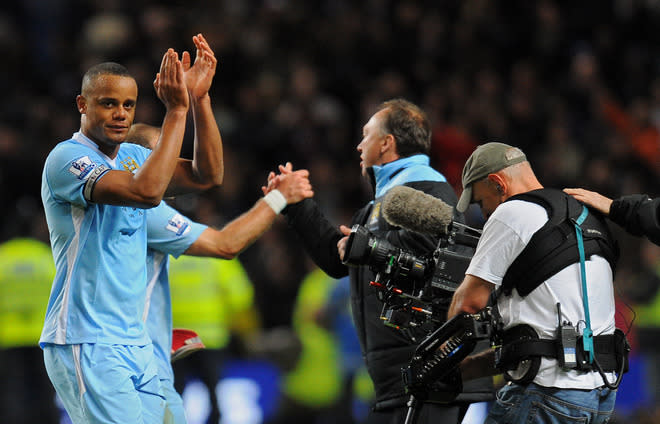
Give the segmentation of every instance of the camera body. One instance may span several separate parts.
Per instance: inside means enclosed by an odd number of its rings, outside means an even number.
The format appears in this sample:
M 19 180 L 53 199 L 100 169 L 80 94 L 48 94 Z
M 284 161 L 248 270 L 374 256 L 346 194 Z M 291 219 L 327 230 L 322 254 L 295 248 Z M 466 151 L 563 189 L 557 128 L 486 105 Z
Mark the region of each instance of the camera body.
M 401 330 L 414 340 L 411 328 L 423 328 L 425 333 L 431 332 L 444 322 L 452 294 L 462 281 L 482 231 L 453 221 L 446 234 L 441 237 L 435 250 L 427 256 L 419 256 L 393 245 L 385 239 L 379 238 L 362 225 L 354 225 L 347 241 L 344 263 L 353 266 L 368 266 L 376 275 L 375 279 L 370 285 L 377 290 L 378 296 L 383 303 L 381 318 L 384 324 Z

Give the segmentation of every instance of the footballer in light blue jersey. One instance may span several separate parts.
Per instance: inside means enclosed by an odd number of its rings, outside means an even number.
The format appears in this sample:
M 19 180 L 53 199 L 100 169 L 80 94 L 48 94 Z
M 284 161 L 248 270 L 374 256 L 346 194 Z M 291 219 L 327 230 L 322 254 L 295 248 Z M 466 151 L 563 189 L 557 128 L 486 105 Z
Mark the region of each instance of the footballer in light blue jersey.
M 143 317 L 147 290 L 146 272 L 147 240 L 146 210 L 159 204 L 168 189 L 177 192 L 203 190 L 221 184 L 223 172 L 220 135 L 213 119 L 203 120 L 200 129 L 195 119 L 195 131 L 203 134 L 202 159 L 196 168 L 190 167 L 191 160 L 179 158 L 191 99 L 208 98 L 208 90 L 217 62 L 202 36 L 193 36 L 198 54 L 192 67 L 187 51 L 181 55 L 170 47 L 164 55 L 153 87 L 167 110 L 162 124 L 161 145 L 152 150 L 125 142 L 134 120 L 138 94 L 137 83 L 124 66 L 113 62 L 105 62 L 91 67 L 83 76 L 80 94 L 76 96 L 76 106 L 81 115 L 80 130 L 70 139 L 58 144 L 47 157 L 42 177 L 42 199 L 48 224 L 56 270 L 40 342 L 48 375 L 69 414 L 75 423 L 122 423 L 163 424 L 165 400 L 157 373 L 156 359 Z M 195 102 L 194 110 L 208 117 L 210 102 Z M 195 159 L 199 156 L 196 144 Z
M 48 156 L 43 170 L 41 195 L 49 228 L 56 269 L 40 344 L 65 344 L 100 343 L 130 345 L 145 345 L 151 342 L 141 318 L 146 294 L 146 276 L 145 263 L 147 238 L 145 209 L 94 203 L 89 200 L 94 186 L 110 169 L 136 171 L 152 151 L 129 143 L 121 144 L 116 157 L 111 159 L 100 151 L 95 143 L 78 131 L 71 139 L 59 143 Z
M 147 297 L 143 316 L 146 321 L 148 332 L 152 340 L 158 368 L 158 374 L 167 404 L 167 409 L 173 423 L 186 423 L 181 397 L 174 388 L 174 376 L 170 361 L 172 341 L 172 311 L 168 273 L 169 263 L 169 254 L 177 258 L 187 250 L 198 238 L 207 226 L 192 221 L 162 201 L 158 207 L 147 210 L 148 245 L 147 256 Z

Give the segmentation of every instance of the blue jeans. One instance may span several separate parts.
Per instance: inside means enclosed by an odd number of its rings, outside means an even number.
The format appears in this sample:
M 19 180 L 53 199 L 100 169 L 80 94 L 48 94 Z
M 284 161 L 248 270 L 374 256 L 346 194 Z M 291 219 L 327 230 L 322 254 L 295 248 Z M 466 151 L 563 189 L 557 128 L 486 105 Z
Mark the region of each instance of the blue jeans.
M 485 424 L 544 424 L 577 423 L 602 424 L 607 423 L 614 410 L 616 396 L 616 392 L 606 388 L 599 388 L 591 390 L 563 389 L 539 386 L 533 383 L 523 386 L 517 384 L 509 383 L 498 391 L 495 402 L 489 412 Z

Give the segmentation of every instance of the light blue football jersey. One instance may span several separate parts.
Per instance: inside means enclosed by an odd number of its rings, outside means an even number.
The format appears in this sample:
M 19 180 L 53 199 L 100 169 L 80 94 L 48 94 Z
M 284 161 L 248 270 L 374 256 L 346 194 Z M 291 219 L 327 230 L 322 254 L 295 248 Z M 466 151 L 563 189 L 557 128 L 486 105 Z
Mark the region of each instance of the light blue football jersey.
M 169 255 L 178 258 L 201 234 L 208 226 L 192 221 L 164 202 L 157 207 L 147 210 L 148 247 L 147 254 L 147 295 L 143 318 L 146 322 L 148 333 L 153 342 L 159 368 L 158 373 L 161 379 L 169 377 L 173 381 L 173 374 L 170 362 L 170 355 L 172 343 L 172 312 L 169 279 L 168 277 Z
M 41 194 L 47 220 L 56 270 L 40 341 L 41 346 L 47 343 L 62 344 L 101 343 L 131 345 L 144 345 L 150 342 L 142 317 L 146 298 L 146 270 L 147 232 L 145 209 L 93 203 L 89 201 L 95 183 L 110 169 L 136 171 L 149 155 L 150 150 L 134 144 L 122 143 L 114 160 L 100 152 L 95 143 L 78 131 L 69 139 L 58 144 L 47 157 L 42 176 Z

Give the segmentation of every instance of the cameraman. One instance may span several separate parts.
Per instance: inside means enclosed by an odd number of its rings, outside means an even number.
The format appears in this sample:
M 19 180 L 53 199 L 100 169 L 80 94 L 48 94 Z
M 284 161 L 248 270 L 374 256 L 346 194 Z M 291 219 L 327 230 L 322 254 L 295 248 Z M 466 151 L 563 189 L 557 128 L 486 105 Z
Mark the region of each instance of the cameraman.
M 300 203 L 288 206 L 284 212 L 290 225 L 302 239 L 310 255 L 319 267 L 336 279 L 349 274 L 351 289 L 351 307 L 364 359 L 375 388 L 376 402 L 367 420 L 368 424 L 404 422 L 407 411 L 406 403 L 409 397 L 404 391 L 401 368 L 409 364 L 416 346 L 398 330 L 385 326 L 379 318 L 383 306 L 370 284 L 376 277 L 368 266 L 348 267 L 342 262 L 350 229 L 343 225 L 338 228 L 329 222 L 311 198 Z M 370 180 L 375 192 L 374 198 L 354 215 L 352 223 L 363 225 L 377 237 L 386 240 L 395 246 L 418 255 L 430 254 L 436 247 L 439 240 L 434 236 L 420 234 L 390 226 L 381 215 L 381 203 L 388 190 L 397 185 L 406 185 L 439 198 L 452 205 L 456 205 L 456 195 L 444 176 L 428 166 L 431 134 L 428 118 L 417 106 L 405 100 L 396 99 L 382 103 L 363 128 L 363 137 L 356 150 L 360 153 L 362 174 Z M 468 384 L 453 404 L 439 404 L 425 403 L 419 411 L 418 423 L 460 423 L 470 403 L 492 399 L 492 380 L 488 378 Z M 270 175 L 268 189 L 276 188 L 278 176 Z M 280 166 L 282 174 L 291 171 Z
M 542 188 L 522 150 L 500 143 L 488 143 L 478 147 L 465 164 L 462 176 L 463 192 L 456 208 L 463 213 L 471 203 L 477 203 L 486 219 L 481 238 L 463 281 L 453 296 L 448 317 L 452 317 L 461 312 L 474 313 L 486 307 L 494 289 L 494 308 L 502 326 L 502 345 L 497 365 L 492 352 L 466 358 L 460 367 L 465 381 L 473 376 L 503 372 L 509 382 L 500 390 L 487 418 L 486 423 L 539 423 L 577 421 L 605 424 L 613 412 L 616 396 L 615 376 L 611 371 L 624 370 L 617 365 L 626 363 L 622 355 L 604 355 L 616 361 L 614 366 L 606 366 L 601 342 L 607 342 L 607 348 L 617 346 L 625 350 L 625 338 L 616 338 L 614 315 L 613 268 L 618 253 L 602 216 L 592 213 L 563 191 Z M 581 352 L 584 339 L 589 340 L 587 328 L 593 331 L 591 350 L 605 372 L 575 367 L 583 363 L 580 358 L 590 358 L 587 349 Z M 578 235 L 573 222 L 563 217 L 573 218 L 574 210 L 579 213 L 578 223 L 582 222 L 585 257 L 584 263 L 580 260 Z M 556 222 L 567 225 L 564 237 L 552 239 L 547 231 Z M 566 247 L 567 259 L 560 259 L 560 253 L 546 254 L 549 246 Z M 565 352 L 571 342 L 575 353 L 571 358 L 557 352 Z M 572 338 L 558 337 L 558 333 L 570 335 L 575 331 Z M 559 333 L 558 320 L 565 324 Z M 550 348 L 545 352 L 539 351 L 542 345 Z M 546 253 L 537 263 L 538 253 Z

